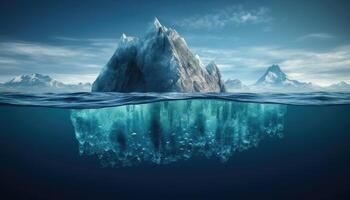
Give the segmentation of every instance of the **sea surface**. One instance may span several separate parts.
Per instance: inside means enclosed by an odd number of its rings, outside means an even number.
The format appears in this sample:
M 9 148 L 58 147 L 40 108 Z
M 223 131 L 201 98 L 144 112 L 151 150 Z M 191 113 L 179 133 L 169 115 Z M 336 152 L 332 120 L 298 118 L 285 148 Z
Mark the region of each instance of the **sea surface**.
M 55 94 L 0 93 L 0 181 L 1 199 L 192 199 L 349 199 L 350 183 L 350 93 L 315 92 L 311 93 L 224 93 L 220 94 L 208 93 L 68 93 Z

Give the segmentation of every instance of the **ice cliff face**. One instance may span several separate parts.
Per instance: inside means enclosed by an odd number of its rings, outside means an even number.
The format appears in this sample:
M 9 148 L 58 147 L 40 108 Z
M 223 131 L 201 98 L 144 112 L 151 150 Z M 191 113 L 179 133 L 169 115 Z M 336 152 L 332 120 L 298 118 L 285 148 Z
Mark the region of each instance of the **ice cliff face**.
M 116 51 L 93 84 L 92 91 L 111 92 L 224 92 L 225 90 L 218 67 L 212 61 L 208 66 L 204 66 L 198 56 L 194 55 L 188 47 L 184 39 L 174 30 L 161 25 L 157 19 L 155 19 L 152 29 L 141 39 L 130 37 L 123 34 L 118 47 Z

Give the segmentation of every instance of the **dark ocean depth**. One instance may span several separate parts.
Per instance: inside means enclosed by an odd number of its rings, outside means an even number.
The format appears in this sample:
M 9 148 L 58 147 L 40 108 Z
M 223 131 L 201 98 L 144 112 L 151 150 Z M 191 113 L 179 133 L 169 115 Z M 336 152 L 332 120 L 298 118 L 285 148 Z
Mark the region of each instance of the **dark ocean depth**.
M 0 181 L 1 199 L 137 199 L 307 199 L 349 199 L 350 161 L 350 143 L 349 124 L 350 106 L 345 103 L 337 105 L 290 105 L 237 102 L 229 102 L 221 100 L 196 98 L 191 100 L 182 100 L 173 104 L 155 102 L 141 105 L 94 109 L 79 109 L 73 106 L 74 110 L 49 107 L 37 107 L 22 105 L 2 105 L 0 109 Z M 103 134 L 118 130 L 110 127 L 126 126 L 123 130 L 139 126 L 146 120 L 150 125 L 149 130 L 161 130 L 165 132 L 171 129 L 171 125 L 180 123 L 182 129 L 175 135 L 182 138 L 169 139 L 151 135 L 151 144 L 142 144 L 143 151 L 138 151 L 137 147 L 130 148 L 133 137 L 138 137 L 141 133 L 132 133 L 125 138 L 116 136 L 116 146 L 110 146 L 107 152 L 114 151 L 114 156 L 124 156 L 125 160 L 101 159 L 101 147 L 111 145 L 108 140 L 115 141 L 109 137 L 104 139 Z M 229 131 L 231 122 L 236 123 L 235 128 L 245 126 L 244 130 L 234 129 L 239 135 L 225 140 L 221 136 L 226 135 L 225 126 Z M 193 145 L 190 152 L 183 150 L 181 145 L 171 148 L 171 143 L 178 144 Z M 213 132 L 206 135 L 200 135 L 201 126 Z M 189 112 L 189 120 L 175 121 Z M 108 128 L 105 119 L 116 120 Z M 99 130 L 101 135 L 96 139 L 92 130 Z M 241 135 L 254 126 L 256 131 L 249 130 L 252 135 Z M 159 115 L 155 114 L 148 116 L 149 109 L 156 110 Z M 136 145 L 146 140 L 138 138 L 132 145 Z M 149 146 L 162 149 L 158 151 L 148 150 Z M 195 129 L 190 129 L 191 118 L 195 118 L 193 122 Z M 200 136 L 187 135 L 189 130 L 196 130 L 191 132 Z M 126 114 L 119 119 L 114 113 Z M 154 160 L 155 156 L 160 155 L 160 161 Z M 135 158 L 141 158 L 136 162 L 130 160 Z M 133 116 L 128 116 L 128 112 L 134 112 Z M 160 144 L 153 138 L 159 138 Z M 94 141 L 103 141 L 103 143 L 94 143 Z M 160 104 L 155 107 L 149 104 Z M 136 125 L 135 118 L 140 121 Z M 175 153 L 168 149 L 176 149 Z M 224 142 L 233 139 L 231 143 Z M 89 142 L 89 138 L 95 139 Z M 184 108 L 193 109 L 189 111 Z

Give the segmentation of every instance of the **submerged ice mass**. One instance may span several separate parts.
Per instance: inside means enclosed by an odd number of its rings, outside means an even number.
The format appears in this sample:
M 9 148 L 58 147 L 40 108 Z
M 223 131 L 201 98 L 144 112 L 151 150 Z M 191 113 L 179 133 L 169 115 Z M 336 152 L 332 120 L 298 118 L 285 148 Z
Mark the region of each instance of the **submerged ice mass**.
M 236 102 L 213 100 L 180 100 L 136 105 L 129 105 L 109 108 L 95 109 L 72 110 L 71 117 L 75 130 L 76 137 L 79 142 L 80 154 L 91 155 L 97 155 L 105 166 L 128 166 L 146 162 L 164 164 L 189 159 L 194 156 L 217 157 L 226 162 L 235 151 L 242 151 L 258 145 L 259 141 L 265 137 L 283 137 L 284 117 L 287 108 L 283 105 L 270 104 L 240 103 Z

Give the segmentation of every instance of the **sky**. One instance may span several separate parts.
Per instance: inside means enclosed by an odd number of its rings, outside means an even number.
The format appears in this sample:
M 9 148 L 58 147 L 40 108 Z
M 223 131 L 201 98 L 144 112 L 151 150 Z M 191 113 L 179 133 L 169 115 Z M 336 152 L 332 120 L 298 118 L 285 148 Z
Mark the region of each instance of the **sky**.
M 94 1 L 90 0 L 60 1 L 37 1 L 0 0 L 0 82 L 6 81 L 19 74 L 41 73 L 49 75 L 55 79 L 68 83 L 93 82 L 101 69 L 108 61 L 118 45 L 118 41 L 123 33 L 129 36 L 143 37 L 156 16 L 163 25 L 176 29 L 186 41 L 192 51 L 200 56 L 204 63 L 214 60 L 219 67 L 224 78 L 238 78 L 246 84 L 252 84 L 263 74 L 267 67 L 277 63 L 292 79 L 323 85 L 344 81 L 350 82 L 350 1 L 342 0 L 310 0 L 306 1 L 256 0 L 238 0 L 196 1 L 192 0 L 160 1 L 151 0 L 143 1 L 130 0 L 126 1 Z

